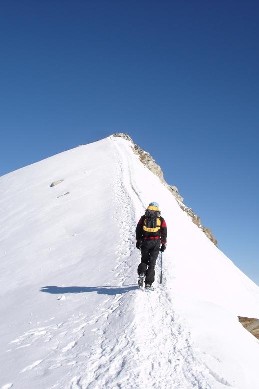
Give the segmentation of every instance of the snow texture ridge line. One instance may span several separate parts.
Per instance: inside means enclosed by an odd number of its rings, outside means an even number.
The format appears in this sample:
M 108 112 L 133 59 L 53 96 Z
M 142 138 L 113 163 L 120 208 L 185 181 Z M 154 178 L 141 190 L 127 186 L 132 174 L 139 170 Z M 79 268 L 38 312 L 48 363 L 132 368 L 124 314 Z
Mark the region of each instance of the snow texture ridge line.
M 172 366 L 175 360 L 180 361 L 179 355 L 182 356 L 181 347 L 177 348 L 176 344 L 179 337 L 181 339 L 182 335 L 180 331 L 181 327 L 177 328 L 176 333 L 172 332 L 174 320 L 174 312 L 172 309 L 172 304 L 168 302 L 168 297 L 162 291 L 162 287 L 157 287 L 156 291 L 149 296 L 145 296 L 145 302 L 135 302 L 135 308 L 142 307 L 142 312 L 135 311 L 135 320 L 136 326 L 134 336 L 135 340 L 133 344 L 139 352 L 138 365 L 140 366 L 144 364 L 145 368 L 140 368 L 139 375 L 135 378 L 135 382 L 139 382 L 140 388 L 144 382 L 144 386 L 160 389 L 172 387 L 180 387 L 183 383 L 186 375 L 186 389 L 188 389 L 189 382 L 192 382 L 190 388 L 206 389 L 212 388 L 208 383 L 204 384 L 205 375 L 209 376 L 208 370 L 200 361 L 200 366 L 192 366 L 192 350 L 189 341 L 190 334 L 185 334 L 186 339 L 183 341 L 185 350 L 187 349 L 190 354 L 189 360 L 182 362 L 183 377 L 179 378 L 179 374 L 174 374 L 177 369 L 176 364 L 172 370 Z M 134 193 L 138 193 L 133 184 L 133 179 L 130 170 L 129 164 L 126 157 L 127 153 L 120 152 L 119 160 L 121 160 L 121 181 L 128 190 L 133 190 Z M 164 313 L 160 320 L 156 320 L 155 325 L 158 321 L 160 326 L 152 325 L 154 316 L 160 313 Z M 143 337 L 142 333 L 144 328 L 148 330 L 144 333 L 145 342 L 139 343 L 139 339 Z M 163 362 L 167 368 L 166 372 L 161 369 Z M 161 337 L 161 331 L 166 331 L 166 335 Z M 168 355 L 165 351 L 165 345 L 169 345 L 168 346 Z M 155 355 L 152 361 L 152 350 L 155 350 Z M 175 375 L 178 377 L 177 382 L 173 383 Z M 159 355 L 156 354 L 157 350 L 161 350 Z M 161 304 L 162 296 L 165 302 Z M 143 317 L 143 305 L 145 308 Z M 127 177 L 128 181 L 122 177 Z M 138 194 L 138 199 L 142 201 Z M 150 365 L 146 365 L 147 360 Z M 204 372 L 204 377 L 202 374 L 202 369 Z M 167 305 L 167 311 L 164 310 Z M 123 173 L 128 170 L 127 174 Z M 174 373 L 172 378 L 172 371 Z M 175 343 L 174 347 L 171 346 Z

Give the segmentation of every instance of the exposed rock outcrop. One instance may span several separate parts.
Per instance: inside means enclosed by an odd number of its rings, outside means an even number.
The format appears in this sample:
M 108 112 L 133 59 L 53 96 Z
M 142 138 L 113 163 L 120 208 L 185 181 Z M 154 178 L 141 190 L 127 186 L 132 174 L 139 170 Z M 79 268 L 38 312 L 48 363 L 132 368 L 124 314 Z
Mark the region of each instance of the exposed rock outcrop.
M 259 339 L 259 319 L 253 318 L 244 317 L 238 316 L 239 321 L 244 327 L 247 330 L 258 339 Z
M 53 187 L 63 182 L 64 181 L 62 178 L 61 180 L 55 181 L 50 184 L 50 187 Z
M 191 218 L 194 224 L 196 224 L 213 243 L 217 246 L 217 241 L 210 230 L 202 225 L 201 220 L 199 216 L 195 214 L 191 208 L 185 206 L 183 202 L 184 198 L 180 195 L 176 186 L 170 185 L 165 181 L 162 169 L 155 161 L 150 154 L 142 149 L 137 145 L 133 141 L 129 135 L 122 133 L 116 133 L 112 135 L 115 137 L 121 137 L 131 142 L 133 150 L 139 157 L 140 161 L 150 170 L 156 175 L 158 176 L 161 181 L 170 191 L 176 199 L 181 209 L 185 211 Z
M 150 154 L 142 149 L 137 145 L 132 142 L 133 144 L 133 149 L 135 153 L 139 156 L 141 162 L 150 170 L 156 175 L 158 176 L 163 183 L 165 183 L 165 182 L 162 169 L 160 167 L 155 161 Z
M 184 200 L 182 196 L 180 195 L 177 187 L 176 186 L 168 185 L 169 187 L 169 189 L 172 193 L 179 203 L 183 203 L 183 199 Z

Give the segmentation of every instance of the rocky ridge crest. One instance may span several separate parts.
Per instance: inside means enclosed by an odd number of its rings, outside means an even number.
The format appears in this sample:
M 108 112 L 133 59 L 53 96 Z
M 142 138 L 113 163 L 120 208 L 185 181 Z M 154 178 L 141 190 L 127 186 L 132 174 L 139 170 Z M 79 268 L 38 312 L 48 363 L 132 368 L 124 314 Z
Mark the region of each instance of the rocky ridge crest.
M 150 154 L 142 149 L 141 147 L 134 143 L 130 136 L 124 133 L 116 133 L 111 136 L 117 137 L 121 137 L 129 141 L 132 145 L 133 150 L 135 154 L 137 154 L 141 162 L 150 170 L 157 176 L 158 176 L 163 185 L 167 187 L 169 191 L 170 191 L 177 201 L 181 209 L 186 212 L 191 219 L 192 219 L 193 223 L 197 225 L 212 242 L 217 246 L 217 241 L 213 235 L 210 229 L 202 225 L 200 217 L 194 213 L 194 211 L 183 203 L 183 198 L 180 194 L 176 186 L 170 185 L 165 181 L 162 169 L 155 161 Z

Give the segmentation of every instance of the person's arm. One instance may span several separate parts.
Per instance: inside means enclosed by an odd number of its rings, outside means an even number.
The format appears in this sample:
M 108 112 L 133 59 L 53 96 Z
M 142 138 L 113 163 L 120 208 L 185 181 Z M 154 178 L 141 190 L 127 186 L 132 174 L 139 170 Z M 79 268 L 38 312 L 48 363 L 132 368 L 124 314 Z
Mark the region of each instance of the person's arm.
M 167 241 L 167 226 L 165 221 L 164 218 L 161 217 L 161 244 L 166 245 Z
M 137 241 L 141 241 L 143 236 L 143 228 L 144 216 L 142 216 L 139 221 L 136 228 L 136 239 Z

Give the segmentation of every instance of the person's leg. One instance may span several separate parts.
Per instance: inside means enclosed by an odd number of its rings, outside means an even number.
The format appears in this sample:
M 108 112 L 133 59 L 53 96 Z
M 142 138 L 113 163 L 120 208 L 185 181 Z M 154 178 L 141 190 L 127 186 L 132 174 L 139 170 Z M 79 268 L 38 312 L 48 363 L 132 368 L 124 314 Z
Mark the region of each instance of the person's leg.
M 146 272 L 146 276 L 145 283 L 150 285 L 154 282 L 155 278 L 155 271 L 156 261 L 159 253 L 160 247 L 160 242 L 159 240 L 155 240 L 150 242 L 150 257 L 147 271 Z
M 138 275 L 142 275 L 143 273 L 145 276 L 147 269 L 147 264 L 143 262 L 142 261 L 139 265 L 137 270 L 138 274 Z
M 148 243 L 150 242 L 143 242 L 141 249 L 141 262 L 138 267 L 138 275 L 142 274 L 146 275 L 147 268 L 149 261 L 149 259 L 150 257 Z

